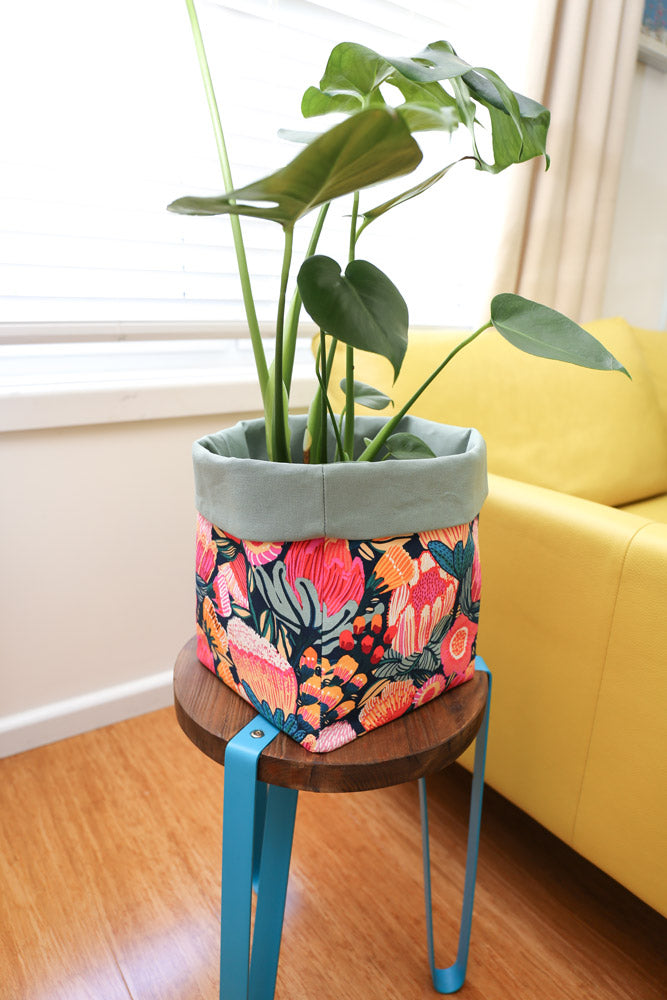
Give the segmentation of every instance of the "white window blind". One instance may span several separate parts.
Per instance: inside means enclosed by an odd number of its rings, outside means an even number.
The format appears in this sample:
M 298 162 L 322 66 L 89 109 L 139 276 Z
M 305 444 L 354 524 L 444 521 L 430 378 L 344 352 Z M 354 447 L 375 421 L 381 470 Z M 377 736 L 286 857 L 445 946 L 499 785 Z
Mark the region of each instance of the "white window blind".
M 217 156 L 185 6 L 180 0 L 119 0 L 109 5 L 83 0 L 27 0 L 4 11 L 0 45 L 2 91 L 0 169 L 0 327 L 29 339 L 37 324 L 57 337 L 70 328 L 88 333 L 99 323 L 111 338 L 179 323 L 200 334 L 207 323 L 240 331 L 245 320 L 227 218 L 188 218 L 167 213 L 165 205 L 180 195 L 222 191 Z M 278 128 L 311 128 L 300 116 L 300 98 L 307 85 L 319 82 L 332 46 L 342 40 L 359 42 L 387 54 L 414 55 L 430 41 L 448 38 L 465 59 L 497 69 L 514 89 L 523 89 L 534 22 L 531 0 L 511 0 L 500 5 L 490 0 L 333 0 L 327 4 L 312 0 L 199 0 L 198 9 L 237 187 L 272 171 L 292 158 L 298 148 L 276 137 Z M 423 199 L 394 211 L 368 229 L 357 251 L 384 269 L 400 288 L 409 305 L 412 324 L 469 326 L 477 318 L 497 239 L 504 180 L 483 175 L 465 163 Z M 242 221 L 260 319 L 270 328 L 275 311 L 282 246 L 281 227 L 257 220 Z M 319 249 L 345 262 L 348 204 L 329 220 Z M 423 173 L 449 161 L 448 137 L 439 134 L 418 137 L 434 157 Z M 296 235 L 296 258 L 307 244 L 314 216 L 305 218 Z M 390 196 L 375 189 L 365 195 L 367 206 Z

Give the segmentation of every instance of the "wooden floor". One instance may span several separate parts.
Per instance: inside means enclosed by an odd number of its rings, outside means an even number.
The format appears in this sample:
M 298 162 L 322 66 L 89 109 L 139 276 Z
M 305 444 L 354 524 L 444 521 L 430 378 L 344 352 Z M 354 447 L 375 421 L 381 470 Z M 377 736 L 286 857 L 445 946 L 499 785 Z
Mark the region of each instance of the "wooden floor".
M 217 986 L 222 769 L 201 755 L 180 732 L 170 708 L 0 762 L 0 998 L 15 1000 L 216 1000 Z M 666 922 L 493 793 L 486 796 L 468 979 L 458 995 L 464 1000 L 661 1000 L 667 997 Z M 300 799 L 276 997 L 280 1000 L 418 1000 L 435 997 L 427 971 L 420 863 L 421 854 L 416 787 L 408 786 L 342 796 L 303 794 Z M 432 851 L 439 965 L 453 960 L 464 859 L 469 776 L 455 765 L 431 783 Z

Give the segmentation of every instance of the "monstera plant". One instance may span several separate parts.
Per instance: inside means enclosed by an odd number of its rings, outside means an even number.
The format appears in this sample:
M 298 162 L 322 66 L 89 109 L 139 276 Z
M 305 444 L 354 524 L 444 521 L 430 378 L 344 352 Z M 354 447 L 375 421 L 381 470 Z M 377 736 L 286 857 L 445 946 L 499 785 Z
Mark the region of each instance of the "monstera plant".
M 234 189 L 218 111 L 193 0 L 187 2 L 215 131 L 226 192 L 214 197 L 182 197 L 170 204 L 170 211 L 191 215 L 230 215 L 248 325 L 264 407 L 268 455 L 273 461 L 290 462 L 288 414 L 299 317 L 303 306 L 322 333 L 317 362 L 318 387 L 310 409 L 305 461 L 368 461 L 390 453 L 394 458 L 428 456 L 430 450 L 411 438 L 394 436 L 396 427 L 417 398 L 458 352 L 490 326 L 521 351 L 592 368 L 625 370 L 596 339 L 560 313 L 511 293 L 493 298 L 488 321 L 439 362 L 427 382 L 383 427 L 358 456 L 353 455 L 355 403 L 377 410 L 390 405 L 386 395 L 353 380 L 354 352 L 356 348 L 386 356 L 398 376 L 408 343 L 408 308 L 398 288 L 377 266 L 357 255 L 361 236 L 372 223 L 387 227 L 387 214 L 443 181 L 457 162 L 493 175 L 522 162 L 545 154 L 550 112 L 536 101 L 513 92 L 493 70 L 473 66 L 459 57 L 450 43 L 436 40 L 414 57 L 385 57 L 360 44 L 345 42 L 334 47 L 319 85 L 306 88 L 300 108 L 306 119 L 333 114 L 347 116 L 323 133 L 282 133 L 306 145 L 285 167 L 242 188 Z M 284 230 L 284 248 L 275 330 L 275 355 L 269 365 L 257 320 L 238 216 L 272 220 Z M 433 130 L 451 133 L 461 127 L 469 133 L 469 151 L 457 160 L 445 163 L 429 177 L 378 204 L 365 189 L 415 171 L 423 157 L 414 135 Z M 348 259 L 343 264 L 316 252 L 331 201 L 348 197 L 351 210 Z M 333 415 L 327 396 L 331 362 L 338 343 L 345 345 L 348 375 L 343 384 L 346 400 L 344 414 Z M 317 208 L 318 212 L 307 252 L 297 271 L 297 291 L 287 305 L 295 227 Z M 491 132 L 493 159 L 489 163 L 480 152 L 477 132 L 485 115 Z M 329 422 L 337 441 L 334 455 L 327 452 L 325 428 Z
M 513 294 L 500 294 L 491 301 L 489 319 L 437 363 L 423 385 L 389 417 L 355 414 L 357 406 L 380 411 L 391 404 L 386 393 L 354 380 L 356 350 L 386 357 L 397 377 L 407 352 L 409 319 L 407 305 L 392 279 L 358 253 L 368 226 L 388 228 L 392 212 L 427 194 L 455 168 L 494 173 L 546 154 L 549 113 L 541 104 L 512 91 L 495 72 L 465 62 L 447 41 L 435 41 L 414 57 L 391 58 L 349 41 L 334 47 L 319 85 L 306 89 L 301 106 L 306 119 L 336 114 L 336 124 L 323 132 L 286 134 L 302 148 L 284 167 L 246 186 L 234 189 L 201 35 L 192 0 L 187 1 L 217 139 L 225 191 L 216 197 L 182 197 L 168 207 L 188 215 L 230 216 L 246 312 L 264 408 L 264 420 L 243 421 L 194 443 L 197 508 L 197 656 L 266 719 L 313 752 L 331 751 L 472 678 L 480 599 L 477 517 L 486 495 L 485 445 L 477 430 L 421 420 L 407 413 L 420 395 L 461 350 L 490 326 L 522 352 L 598 369 L 625 371 L 604 346 L 564 315 Z M 269 220 L 282 228 L 284 240 L 273 357 L 268 360 L 258 325 L 240 227 L 241 216 Z M 463 155 L 382 198 L 370 188 L 412 174 L 423 159 L 416 135 L 426 131 L 452 132 L 458 128 L 469 141 Z M 316 324 L 316 388 L 308 416 L 289 413 L 299 318 L 303 308 Z M 318 251 L 331 201 L 346 198 L 350 213 L 348 260 L 340 262 Z M 298 265 L 295 290 L 288 301 L 295 229 L 316 213 L 306 257 Z M 339 349 L 345 359 L 342 413 L 332 410 L 332 373 Z M 427 238 L 406 247 L 406 255 L 423 251 L 425 267 L 433 261 Z M 485 119 L 491 153 L 484 153 L 477 134 Z

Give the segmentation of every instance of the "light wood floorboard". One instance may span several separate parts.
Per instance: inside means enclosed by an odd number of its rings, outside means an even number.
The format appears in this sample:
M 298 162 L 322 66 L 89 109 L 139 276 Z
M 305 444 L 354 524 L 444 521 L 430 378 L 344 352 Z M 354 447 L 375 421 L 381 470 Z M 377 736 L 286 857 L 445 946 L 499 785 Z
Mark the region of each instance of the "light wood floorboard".
M 217 999 L 221 812 L 223 769 L 200 754 L 180 732 L 171 708 L 0 761 L 0 1000 L 213 1000 Z M 462 1000 L 662 1000 L 667 998 L 666 921 L 494 793 L 486 793 L 471 955 Z M 416 786 L 406 785 L 384 790 L 346 795 L 300 795 L 276 998 L 282 1000 L 423 1000 L 434 997 L 427 968 L 422 896 L 421 851 Z M 430 782 L 433 875 L 439 965 L 453 960 L 464 865 L 469 776 L 456 765 Z

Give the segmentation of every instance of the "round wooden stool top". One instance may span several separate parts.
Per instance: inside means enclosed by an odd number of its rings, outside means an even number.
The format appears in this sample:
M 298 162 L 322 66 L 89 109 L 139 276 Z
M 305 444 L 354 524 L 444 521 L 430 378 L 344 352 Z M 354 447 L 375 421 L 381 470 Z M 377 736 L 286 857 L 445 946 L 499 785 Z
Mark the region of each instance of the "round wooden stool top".
M 258 763 L 258 779 L 271 784 L 302 790 L 324 792 L 362 791 L 406 782 L 443 769 L 459 757 L 474 738 L 481 724 L 487 699 L 488 683 L 486 674 L 476 673 L 473 679 L 435 699 L 417 710 L 369 733 L 334 751 L 320 754 L 309 752 L 282 732 L 264 749 Z M 224 763 L 225 748 L 230 739 L 257 714 L 253 707 L 228 687 L 199 661 L 196 654 L 196 641 L 193 637 L 182 649 L 175 664 L 174 694 L 177 719 L 184 732 L 201 751 L 217 762 Z

